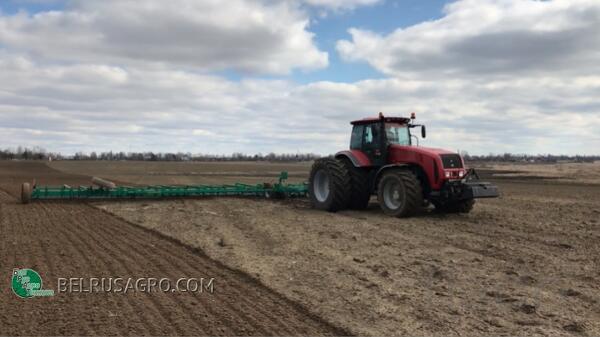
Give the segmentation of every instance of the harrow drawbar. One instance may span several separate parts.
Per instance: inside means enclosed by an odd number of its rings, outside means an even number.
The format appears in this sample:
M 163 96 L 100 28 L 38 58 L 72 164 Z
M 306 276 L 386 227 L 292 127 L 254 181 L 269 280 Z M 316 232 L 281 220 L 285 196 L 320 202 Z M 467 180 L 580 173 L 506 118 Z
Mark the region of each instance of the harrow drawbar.
M 287 172 L 282 172 L 279 178 L 279 182 L 273 184 L 265 183 L 252 185 L 240 183 L 220 185 L 163 185 L 141 186 L 118 186 L 112 182 L 97 178 L 91 179 L 94 185 L 73 187 L 67 185 L 59 186 L 38 186 L 34 184 L 24 183 L 22 187 L 22 203 L 28 203 L 33 200 L 44 200 L 107 199 L 150 199 L 196 197 L 231 196 L 241 196 L 275 198 L 294 197 L 305 197 L 308 191 L 306 183 L 292 184 L 284 183 L 288 176 Z

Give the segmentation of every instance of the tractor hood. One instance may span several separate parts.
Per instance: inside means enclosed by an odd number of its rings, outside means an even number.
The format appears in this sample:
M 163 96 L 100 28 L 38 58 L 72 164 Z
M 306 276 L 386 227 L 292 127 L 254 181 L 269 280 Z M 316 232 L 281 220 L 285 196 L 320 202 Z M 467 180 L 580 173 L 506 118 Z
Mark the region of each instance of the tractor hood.
M 391 145 L 388 149 L 388 153 L 389 161 L 395 163 L 417 163 L 423 167 L 429 165 L 433 165 L 434 161 L 439 168 L 463 168 L 463 161 L 461 156 L 455 152 L 442 149 L 417 146 L 413 146 Z
M 435 148 L 419 146 L 409 146 L 395 145 L 391 145 L 389 149 L 391 153 L 392 152 L 401 151 L 406 152 L 410 152 L 433 157 L 438 157 L 443 154 L 456 154 L 456 152 L 449 151 L 444 149 Z

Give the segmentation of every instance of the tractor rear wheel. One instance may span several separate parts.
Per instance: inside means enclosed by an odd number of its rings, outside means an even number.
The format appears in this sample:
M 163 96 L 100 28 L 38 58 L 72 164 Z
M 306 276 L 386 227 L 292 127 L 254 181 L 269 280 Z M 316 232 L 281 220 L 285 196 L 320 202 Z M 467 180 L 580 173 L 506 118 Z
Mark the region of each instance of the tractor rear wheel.
M 350 195 L 349 208 L 357 210 L 367 209 L 371 195 L 370 183 L 369 181 L 368 172 L 366 169 L 354 166 L 352 162 L 348 159 L 342 159 L 350 175 L 351 181 L 351 190 Z
M 337 159 L 325 158 L 316 160 L 312 167 L 309 180 L 309 197 L 314 208 L 331 212 L 335 212 L 346 208 L 349 202 L 351 187 L 351 179 L 345 165 Z
M 448 202 L 444 203 L 436 202 L 433 203 L 437 211 L 443 213 L 469 213 L 473 208 L 475 203 L 475 199 L 470 199 L 468 200 L 456 201 L 452 202 Z
M 416 175 L 408 170 L 400 169 L 386 172 L 379 181 L 378 186 L 378 199 L 380 206 L 385 213 L 397 217 L 407 217 L 413 215 L 419 211 L 423 203 L 423 196 L 422 187 Z

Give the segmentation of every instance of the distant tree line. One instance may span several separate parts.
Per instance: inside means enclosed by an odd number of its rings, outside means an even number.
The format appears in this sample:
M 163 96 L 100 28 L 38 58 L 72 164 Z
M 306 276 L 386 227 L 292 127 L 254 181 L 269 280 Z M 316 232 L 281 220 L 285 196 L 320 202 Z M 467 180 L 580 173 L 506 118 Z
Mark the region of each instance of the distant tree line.
M 310 153 L 286 153 L 280 154 L 272 153 L 264 154 L 260 153 L 251 155 L 237 152 L 229 155 L 197 154 L 179 152 L 175 153 L 147 152 L 115 152 L 111 151 L 105 152 L 78 152 L 73 155 L 65 155 L 58 153 L 50 152 L 38 147 L 31 148 L 19 147 L 16 149 L 10 149 L 0 150 L 0 160 L 50 160 L 91 160 L 114 161 L 123 161 L 127 160 L 134 161 L 259 161 L 288 162 L 311 161 L 322 156 Z
M 503 154 L 473 155 L 468 154 L 468 153 L 464 151 L 460 153 L 466 161 L 477 162 L 512 162 L 516 163 L 520 162 L 543 163 L 577 162 L 591 162 L 600 161 L 600 155 L 563 155 L 541 154 L 536 155 L 518 154 L 505 153 Z
M 274 153 L 264 154 L 259 153 L 251 155 L 237 152 L 229 155 L 197 154 L 179 152 L 175 153 L 147 152 L 92 152 L 88 153 L 78 152 L 73 155 L 65 155 L 54 152 L 48 152 L 44 149 L 39 147 L 28 148 L 19 146 L 15 149 L 8 149 L 0 150 L 0 160 L 49 160 L 87 160 L 120 161 L 128 160 L 135 161 L 257 161 L 288 162 L 311 161 L 321 157 L 320 155 L 309 153 L 288 153 L 278 154 Z M 546 163 L 569 162 L 589 162 L 600 161 L 600 155 L 585 156 L 581 155 L 555 155 L 547 154 L 531 155 L 506 153 L 502 154 L 472 155 L 465 151 L 461 151 L 462 156 L 468 161 L 491 162 L 527 162 Z
M 27 160 L 44 160 L 50 157 L 59 157 L 61 154 L 51 153 L 47 152 L 45 149 L 38 147 L 28 148 L 19 146 L 17 149 L 8 149 L 0 150 L 0 160 L 22 159 Z

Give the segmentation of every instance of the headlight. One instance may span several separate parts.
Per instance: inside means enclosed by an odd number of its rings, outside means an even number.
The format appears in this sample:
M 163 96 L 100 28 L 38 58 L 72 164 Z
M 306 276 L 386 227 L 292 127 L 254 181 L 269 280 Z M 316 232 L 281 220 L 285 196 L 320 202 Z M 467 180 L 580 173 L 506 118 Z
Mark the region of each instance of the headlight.
M 449 171 L 445 171 L 445 176 L 446 178 L 450 178 L 451 174 L 451 172 Z
M 462 170 L 460 171 L 459 172 L 459 177 L 461 177 L 461 179 L 464 175 L 464 171 Z

